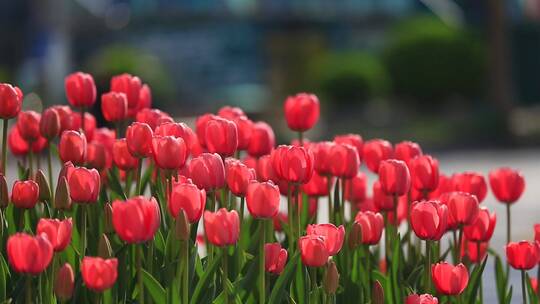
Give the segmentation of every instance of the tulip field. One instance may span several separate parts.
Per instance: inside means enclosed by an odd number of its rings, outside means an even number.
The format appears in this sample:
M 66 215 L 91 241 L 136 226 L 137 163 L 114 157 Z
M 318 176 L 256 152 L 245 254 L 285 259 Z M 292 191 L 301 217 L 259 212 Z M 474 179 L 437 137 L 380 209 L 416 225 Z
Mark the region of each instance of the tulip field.
M 3 124 L 0 187 L 0 303 L 325 303 L 422 304 L 445 303 L 484 303 L 484 293 L 495 293 L 499 303 L 538 303 L 540 296 L 535 275 L 540 259 L 540 224 L 529 228 L 535 240 L 514 240 L 511 228 L 520 225 L 518 218 L 512 218 L 512 210 L 525 190 L 525 179 L 518 169 L 495 166 L 487 175 L 477 171 L 441 172 L 438 160 L 424 151 L 418 143 L 404 141 L 393 144 L 383 139 L 366 139 L 354 132 L 315 142 L 303 136 L 321 117 L 318 96 L 303 92 L 285 99 L 282 112 L 295 141 L 278 146 L 272 127 L 264 121 L 254 122 L 239 108 L 227 107 L 197 117 L 194 127 L 174 120 L 168 113 L 152 108 L 151 88 L 135 76 L 123 74 L 112 77 L 109 90 L 99 97 L 92 75 L 77 71 L 64 79 L 67 104 L 50 106 L 41 112 L 22 111 L 24 94 L 16 85 L 0 83 L 0 118 Z M 496 225 L 504 227 L 505 249 L 489 247 Z M 506 211 L 498 214 L 482 204 L 489 190 Z M 108 126 L 98 126 L 91 110 L 99 108 Z M 6 170 L 8 152 L 17 160 L 17 170 Z M 512 272 L 520 273 L 521 283 L 510 285 L 509 276 Z M 495 270 L 489 278 L 485 276 L 487 260 Z M 495 290 L 485 290 L 484 281 L 495 281 Z M 368 173 L 377 177 L 368 183 Z

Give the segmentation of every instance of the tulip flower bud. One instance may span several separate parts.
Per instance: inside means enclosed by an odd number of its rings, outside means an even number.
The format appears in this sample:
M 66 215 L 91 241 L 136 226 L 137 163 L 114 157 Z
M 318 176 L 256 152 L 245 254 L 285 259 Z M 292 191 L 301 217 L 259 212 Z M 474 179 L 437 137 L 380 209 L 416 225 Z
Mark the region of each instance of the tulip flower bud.
M 185 241 L 189 239 L 190 235 L 190 224 L 188 220 L 186 212 L 182 209 L 180 209 L 176 218 L 175 225 L 175 235 L 178 240 Z
M 39 127 L 41 135 L 47 139 L 50 140 L 56 137 L 60 134 L 61 124 L 60 116 L 56 109 L 52 108 L 47 108 L 42 114 Z
M 332 259 L 328 263 L 325 276 L 324 279 L 324 283 L 323 281 L 325 291 L 329 294 L 334 294 L 336 291 L 339 285 L 339 278 L 340 276 L 335 263 Z
M 113 216 L 112 204 L 106 203 L 104 209 L 104 232 L 106 233 L 110 233 L 114 232 L 114 228 L 112 220 Z
M 0 175 L 0 208 L 6 208 L 9 202 L 9 198 L 7 182 L 5 177 L 4 175 Z
M 373 304 L 384 304 L 384 291 L 380 282 L 378 280 L 373 283 L 372 296 L 373 300 Z
M 348 244 L 350 249 L 354 249 L 362 243 L 362 234 L 361 227 L 360 223 L 359 223 L 355 221 L 349 234 L 348 240 Z
M 113 254 L 112 248 L 109 240 L 106 234 L 102 233 L 99 240 L 98 247 L 98 256 L 105 259 L 112 258 Z
M 69 263 L 65 263 L 65 264 L 61 266 L 58 270 L 56 274 L 54 286 L 54 292 L 57 297 L 62 301 L 67 301 L 72 297 L 74 286 L 74 273 L 72 268 Z
M 45 201 L 49 201 L 51 197 L 51 194 L 49 184 L 45 176 L 45 175 L 41 169 L 39 169 L 36 174 L 36 181 L 39 187 L 39 201 L 43 202 Z
M 54 205 L 55 209 L 63 210 L 67 210 L 71 209 L 71 205 L 72 203 L 69 189 L 66 177 L 61 177 L 58 184 L 56 188 Z

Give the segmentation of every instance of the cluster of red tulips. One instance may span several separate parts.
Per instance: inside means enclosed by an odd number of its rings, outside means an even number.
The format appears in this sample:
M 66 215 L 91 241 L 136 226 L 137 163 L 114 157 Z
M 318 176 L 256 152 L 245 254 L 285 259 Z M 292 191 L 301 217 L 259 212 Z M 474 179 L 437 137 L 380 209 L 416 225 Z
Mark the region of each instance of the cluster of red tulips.
M 319 121 L 319 101 L 315 95 L 303 93 L 286 98 L 284 112 L 288 127 L 299 136 L 291 145 L 276 145 L 272 128 L 265 122 L 252 122 L 240 108 L 222 107 L 217 114 L 207 114 L 197 117 L 195 131 L 160 110 L 151 108 L 151 89 L 137 77 L 125 73 L 112 78 L 109 92 L 101 95 L 101 113 L 112 128 L 98 128 L 91 113 L 97 94 L 93 76 L 78 71 L 65 79 L 65 90 L 70 106 L 52 106 L 40 112 L 21 111 L 23 92 L 11 84 L 0 84 L 0 115 L 4 127 L 0 184 L 0 236 L 4 250 L 0 251 L 0 302 L 52 303 L 57 301 L 79 303 L 277 303 L 483 303 L 482 274 L 489 255 L 494 259 L 498 302 L 511 303 L 512 289 L 508 282 L 509 266 L 521 271 L 523 302 L 538 303 L 536 281 L 526 273 L 540 263 L 540 247 L 536 241 L 511 242 L 510 207 L 521 197 L 526 183 L 518 171 L 504 167 L 489 172 L 489 185 L 497 200 L 507 205 L 507 230 L 506 263 L 488 248 L 496 223 L 496 214 L 481 206 L 489 188 L 485 177 L 476 171 L 442 175 L 437 159 L 422 152 L 420 145 L 407 141 L 394 144 L 382 139 L 363 140 L 359 134 L 337 135 L 333 141 L 310 142 L 302 135 Z M 18 175 L 9 195 L 6 174 L 7 146 L 18 159 Z M 361 163 L 377 177 L 368 196 L 367 175 L 360 171 Z M 57 178 L 53 172 L 56 161 L 62 165 Z M 327 202 L 327 213 L 319 210 L 319 203 Z M 8 120 L 18 118 L 8 133 Z M 48 168 L 41 169 L 42 154 Z M 535 236 L 540 242 L 540 225 Z

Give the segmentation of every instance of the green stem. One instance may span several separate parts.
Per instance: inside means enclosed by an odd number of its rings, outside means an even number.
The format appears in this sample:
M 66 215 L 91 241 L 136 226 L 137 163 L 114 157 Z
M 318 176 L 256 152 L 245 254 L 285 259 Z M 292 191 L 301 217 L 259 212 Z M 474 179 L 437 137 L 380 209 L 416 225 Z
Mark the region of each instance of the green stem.
M 183 253 L 184 265 L 182 281 L 182 303 L 188 303 L 189 289 L 189 239 L 182 242 L 183 246 L 182 245 Z
M 142 172 L 143 158 L 140 158 L 139 161 L 137 172 L 137 195 L 142 195 Z
M 31 145 L 31 143 L 29 143 L 30 148 L 29 148 L 28 152 L 29 168 L 29 179 L 32 179 L 33 167 L 33 153 Z
M 371 288 L 372 284 L 371 265 L 371 253 L 369 247 L 369 245 L 365 245 L 365 249 L 366 261 L 366 269 L 368 276 L 368 285 L 366 289 L 368 297 L 366 298 L 371 299 Z
M 481 242 L 477 242 L 476 244 L 477 254 L 477 265 L 480 266 L 482 262 L 480 257 L 481 251 Z M 483 303 L 483 281 L 482 277 L 480 277 L 479 288 L 479 295 L 480 303 Z
M 316 291 L 317 287 L 317 272 L 316 274 L 317 269 L 314 267 L 309 267 L 310 276 L 312 292 L 313 293 Z
M 510 209 L 511 205 L 510 204 L 506 204 L 506 208 L 507 224 L 507 240 L 506 244 L 509 244 L 511 241 L 511 214 Z
M 295 242 L 294 235 L 295 235 L 294 230 L 294 213 L 292 200 L 291 185 L 292 184 L 288 183 L 287 188 L 287 196 L 288 210 L 289 240 L 290 247 L 288 248 L 292 248 L 293 252 L 296 250 L 296 246 L 294 246 Z
M 19 231 L 23 231 L 25 227 L 25 221 L 26 209 L 22 209 L 22 210 L 19 220 Z
M 525 270 L 521 270 L 521 271 L 522 291 L 523 304 L 526 304 L 527 302 L 526 285 L 526 277 Z
M 51 145 L 52 147 L 52 142 L 49 142 L 47 152 L 47 159 L 48 171 L 49 185 L 51 196 L 50 201 L 50 205 L 54 205 L 51 203 L 54 202 L 54 193 L 55 195 L 53 178 L 52 161 L 52 154 L 51 149 L 52 151 Z
M 340 210 L 340 216 L 342 224 L 344 224 L 346 223 L 345 216 L 345 190 L 346 180 L 345 178 L 341 178 L 343 179 L 337 181 L 337 182 L 341 181 L 341 198 L 340 203 L 341 201 Z M 351 213 L 351 217 L 353 216 Z
M 87 245 L 87 223 L 86 206 L 85 204 L 81 204 L 80 206 L 79 204 L 82 220 L 82 224 L 81 243 L 82 247 L 81 251 L 81 255 L 85 257 Z
M 431 269 L 431 245 L 429 240 L 426 240 L 425 243 L 426 254 L 425 269 L 426 278 L 425 293 L 430 293 L 431 289 L 431 273 L 430 275 Z
M 341 224 L 341 221 L 339 217 L 340 205 L 340 191 L 339 187 L 340 183 L 339 182 L 339 178 L 336 178 L 336 180 L 334 190 L 334 208 L 333 206 L 334 219 L 337 225 Z
M 297 241 L 299 239 L 302 233 L 301 224 L 301 220 L 302 208 L 300 208 L 300 199 L 299 186 L 295 186 L 295 189 L 293 190 L 294 196 L 296 200 L 296 222 L 297 233 L 296 237 Z
M 385 256 L 385 259 L 388 267 L 389 263 L 388 258 L 389 260 L 389 232 L 388 215 L 388 211 L 383 211 L 384 225 L 385 229 L 384 234 Z
M 327 176 L 328 197 L 328 216 L 329 222 L 335 224 L 335 220 L 333 216 L 333 210 L 332 193 L 332 189 L 331 176 Z
M 240 220 L 239 224 L 240 226 L 240 230 L 241 232 L 242 224 L 244 219 L 245 199 L 244 197 L 240 197 Z
M 32 302 L 32 277 L 29 275 L 27 275 L 25 281 L 25 303 L 27 304 L 31 304 Z
M 225 299 L 224 303 L 227 304 L 229 303 L 229 294 L 227 286 L 228 276 L 228 261 L 227 246 L 225 246 L 224 248 L 223 246 L 222 265 L 222 276 L 223 292 L 225 296 Z M 188 303 L 187 302 L 183 302 L 186 303 Z M 187 301 L 187 297 L 186 300 Z
M 457 263 L 458 259 L 458 255 L 461 253 L 459 251 L 460 247 L 458 247 L 458 243 L 456 229 L 452 230 L 453 244 L 453 259 L 454 263 Z
M 261 227 L 260 230 L 259 254 L 259 304 L 265 304 L 265 248 L 264 250 L 265 245 L 266 227 L 264 219 L 263 218 L 260 222 Z
M 144 304 L 144 286 L 143 279 L 142 266 L 143 244 L 139 244 L 139 245 L 135 244 L 136 248 L 135 247 L 136 253 L 136 262 L 137 272 L 138 288 L 139 292 L 138 297 L 139 304 Z
M 463 228 L 461 225 L 459 228 L 459 233 L 458 242 L 457 246 L 458 260 L 461 264 L 462 261 L 462 258 L 460 249 L 461 249 L 463 238 Z
M 298 136 L 299 146 L 303 146 L 303 132 L 298 132 Z
M 94 303 L 96 304 L 100 304 L 101 302 L 102 293 L 101 292 L 97 292 L 96 294 L 95 292 Z
M 2 147 L 2 154 L 1 173 L 5 176 L 6 176 L 7 170 L 6 166 L 7 160 L 7 143 L 8 119 L 3 119 L 3 128 Z

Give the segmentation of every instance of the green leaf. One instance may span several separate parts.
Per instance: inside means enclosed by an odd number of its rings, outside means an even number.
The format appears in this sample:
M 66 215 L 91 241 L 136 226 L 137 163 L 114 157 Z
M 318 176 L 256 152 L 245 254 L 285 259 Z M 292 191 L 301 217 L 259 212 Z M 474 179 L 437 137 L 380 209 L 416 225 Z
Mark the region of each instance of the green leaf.
M 533 288 L 531 284 L 530 278 L 527 272 L 526 275 L 526 281 L 527 291 L 529 299 L 529 303 L 538 303 L 538 296 L 536 292 Z
M 213 258 L 212 262 L 208 266 L 203 275 L 197 283 L 194 290 L 192 297 L 190 300 L 190 304 L 194 304 L 198 303 L 201 292 L 205 291 L 205 293 L 209 290 L 210 278 L 214 275 L 221 261 L 222 252 L 220 250 Z
M 109 185 L 110 189 L 117 195 L 123 199 L 124 200 L 128 199 L 122 187 L 116 170 L 108 170 L 107 177 L 108 175 Z
M 394 242 L 392 254 L 391 269 L 391 282 L 392 288 L 393 298 L 396 303 L 403 303 L 401 285 L 399 281 L 399 273 L 400 261 L 401 253 L 400 238 L 399 234 L 396 234 L 396 238 Z
M 273 287 L 268 303 L 273 304 L 283 303 L 282 300 L 283 296 L 286 294 L 285 291 L 291 280 L 292 276 L 296 269 L 296 265 L 298 264 L 300 259 L 299 252 L 296 252 L 290 260 L 287 265 L 282 272 Z
M 154 303 L 165 303 L 166 301 L 166 292 L 165 290 L 154 277 L 145 270 L 141 268 L 143 275 L 143 281 L 144 285 L 149 292 L 149 293 L 152 298 Z
M 470 276 L 469 282 L 467 288 L 465 292 L 467 296 L 470 301 L 475 301 L 476 297 L 477 297 L 477 293 L 481 283 L 483 273 L 488 257 L 486 257 L 482 263 L 481 265 L 476 265 L 473 269 Z

